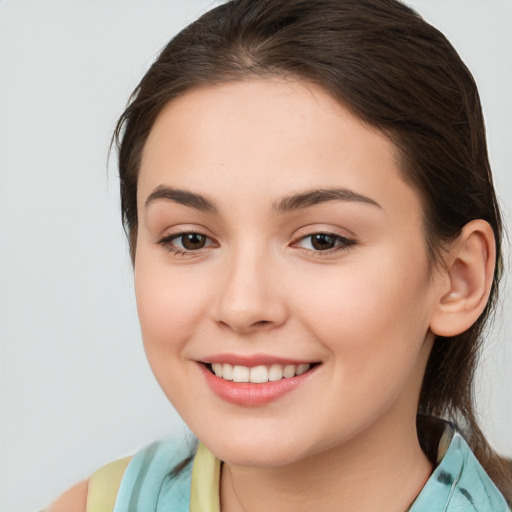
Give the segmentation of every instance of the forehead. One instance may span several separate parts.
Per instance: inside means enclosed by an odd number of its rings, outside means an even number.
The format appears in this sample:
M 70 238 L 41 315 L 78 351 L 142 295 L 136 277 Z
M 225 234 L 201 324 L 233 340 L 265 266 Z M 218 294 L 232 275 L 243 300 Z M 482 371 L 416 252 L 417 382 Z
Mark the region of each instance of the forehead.
M 413 190 L 402 180 L 397 148 L 382 132 L 366 124 L 317 86 L 302 82 L 287 80 L 254 80 L 200 88 L 190 91 L 167 105 L 157 117 L 143 151 L 139 181 L 139 201 L 144 201 L 154 188 L 163 184 L 193 189 L 206 194 L 220 195 L 221 200 L 229 196 L 226 183 L 240 195 L 247 194 L 263 201 L 275 199 L 291 192 L 314 188 L 343 187 L 368 196 L 377 196 L 393 202 L 406 203 L 414 210 L 419 200 Z

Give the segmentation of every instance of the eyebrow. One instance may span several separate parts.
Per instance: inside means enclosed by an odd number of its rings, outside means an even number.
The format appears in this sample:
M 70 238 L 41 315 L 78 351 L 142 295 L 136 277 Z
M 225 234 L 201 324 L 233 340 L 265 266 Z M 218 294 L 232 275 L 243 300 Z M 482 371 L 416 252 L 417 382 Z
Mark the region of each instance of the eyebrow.
M 275 212 L 282 213 L 292 212 L 327 202 L 335 201 L 359 202 L 382 208 L 377 202 L 370 198 L 345 188 L 333 188 L 328 189 L 316 189 L 291 195 L 283 198 L 274 203 L 272 208 Z M 181 189 L 177 189 L 159 184 L 153 191 L 146 200 L 145 205 L 146 207 L 153 202 L 159 200 L 167 200 L 193 208 L 205 212 L 218 212 L 218 208 L 213 201 L 199 194 Z
M 167 200 L 206 212 L 217 212 L 218 210 L 214 202 L 199 194 L 184 190 L 174 188 L 162 185 L 156 187 L 146 200 L 145 207 L 146 207 L 153 202 L 159 200 Z
M 331 201 L 336 201 L 359 202 L 382 208 L 375 200 L 345 188 L 336 188 L 332 189 L 320 189 L 312 190 L 282 198 L 273 205 L 274 210 L 281 213 L 290 212 Z

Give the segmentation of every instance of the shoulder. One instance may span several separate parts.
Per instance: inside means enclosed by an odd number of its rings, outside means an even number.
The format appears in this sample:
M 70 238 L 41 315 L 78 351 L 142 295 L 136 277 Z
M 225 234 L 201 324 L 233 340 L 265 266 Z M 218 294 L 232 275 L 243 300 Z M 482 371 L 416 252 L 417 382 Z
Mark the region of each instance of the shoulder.
M 117 460 L 102 467 L 92 474 L 89 479 L 74 486 L 52 503 L 44 512 L 85 512 L 89 510 L 112 510 L 117 503 L 123 509 L 137 509 L 130 506 L 135 499 L 145 505 L 145 509 L 152 510 L 148 505 L 163 498 L 162 494 L 176 500 L 185 502 L 189 499 L 192 464 L 197 448 L 196 440 L 184 439 L 167 439 L 152 444 L 142 449 L 133 456 Z
M 45 512 L 85 512 L 86 509 L 89 481 L 85 480 L 72 487 L 45 509 Z
M 99 469 L 91 475 L 89 479 L 77 484 L 64 493 L 48 507 L 43 512 L 85 512 L 88 510 L 101 510 L 114 507 L 117 493 L 125 471 L 131 458 L 127 457 L 107 464 Z

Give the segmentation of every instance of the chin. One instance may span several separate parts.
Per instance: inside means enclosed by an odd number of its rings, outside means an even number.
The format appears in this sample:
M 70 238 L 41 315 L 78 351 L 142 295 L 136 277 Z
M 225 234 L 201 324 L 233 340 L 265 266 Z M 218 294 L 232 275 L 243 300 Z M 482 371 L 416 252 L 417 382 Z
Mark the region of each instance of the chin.
M 283 467 L 293 463 L 301 458 L 296 454 L 284 453 L 280 450 L 277 452 L 271 449 L 249 449 L 245 446 L 238 449 L 236 447 L 225 450 L 221 450 L 221 453 L 214 453 L 219 459 L 232 465 L 247 467 L 261 467 L 274 468 Z
M 251 467 L 282 467 L 293 463 L 307 456 L 304 450 L 304 443 L 295 443 L 290 439 L 283 439 L 282 435 L 270 434 L 268 435 L 250 435 L 228 436 L 217 438 L 208 436 L 201 440 L 215 456 L 221 460 L 233 465 Z M 283 434 L 280 430 L 279 434 Z

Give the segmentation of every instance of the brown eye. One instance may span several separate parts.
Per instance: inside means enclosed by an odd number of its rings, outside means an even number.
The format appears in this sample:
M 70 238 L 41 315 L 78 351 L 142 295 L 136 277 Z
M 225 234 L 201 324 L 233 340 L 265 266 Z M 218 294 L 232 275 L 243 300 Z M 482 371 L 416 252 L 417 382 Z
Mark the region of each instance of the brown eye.
M 314 249 L 319 251 L 332 249 L 336 244 L 336 237 L 327 234 L 319 233 L 311 236 L 311 245 Z
M 172 253 L 181 255 L 190 254 L 201 251 L 203 249 L 218 247 L 217 243 L 209 237 L 199 232 L 184 232 L 167 236 L 158 241 L 158 244 L 162 246 Z
M 318 254 L 325 253 L 329 254 L 335 251 L 346 249 L 356 244 L 356 240 L 350 239 L 334 233 L 324 233 L 320 232 L 311 234 L 302 238 L 293 245 L 305 249 L 310 252 Z
M 201 249 L 206 246 L 207 237 L 198 233 L 189 233 L 181 235 L 181 244 L 185 250 L 196 250 Z

